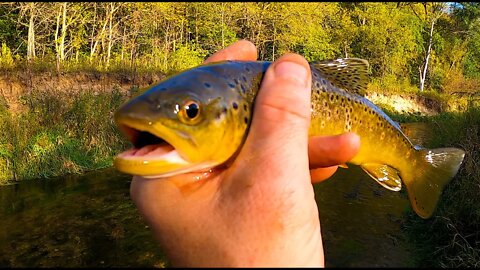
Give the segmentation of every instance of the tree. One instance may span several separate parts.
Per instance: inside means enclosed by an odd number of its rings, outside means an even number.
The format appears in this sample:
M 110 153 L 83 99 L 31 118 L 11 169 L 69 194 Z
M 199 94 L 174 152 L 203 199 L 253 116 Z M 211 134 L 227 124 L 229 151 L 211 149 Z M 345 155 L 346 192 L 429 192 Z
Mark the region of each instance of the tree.
M 446 3 L 442 2 L 424 2 L 420 4 L 416 3 L 410 3 L 409 7 L 410 7 L 413 13 L 423 22 L 425 31 L 428 33 L 426 44 L 422 44 L 424 48 L 423 50 L 425 53 L 422 61 L 420 66 L 418 67 L 419 71 L 420 85 L 419 85 L 421 93 L 424 89 L 428 68 L 430 58 L 432 54 L 432 48 L 434 40 L 433 38 L 434 36 L 435 25 L 440 17 L 445 14 L 446 8 Z

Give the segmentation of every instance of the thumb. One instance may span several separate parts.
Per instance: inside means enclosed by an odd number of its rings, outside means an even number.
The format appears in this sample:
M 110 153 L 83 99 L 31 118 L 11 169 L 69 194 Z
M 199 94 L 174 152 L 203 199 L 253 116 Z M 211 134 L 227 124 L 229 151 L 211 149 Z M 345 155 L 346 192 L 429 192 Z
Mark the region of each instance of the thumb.
M 299 166 L 305 168 L 304 172 L 309 178 L 308 160 L 308 131 L 310 123 L 311 107 L 311 71 L 308 63 L 302 56 L 295 54 L 286 54 L 273 63 L 268 69 L 263 79 L 261 88 L 256 97 L 251 126 L 245 146 L 265 160 L 269 160 L 269 166 L 280 173 L 284 170 L 291 170 L 298 171 Z

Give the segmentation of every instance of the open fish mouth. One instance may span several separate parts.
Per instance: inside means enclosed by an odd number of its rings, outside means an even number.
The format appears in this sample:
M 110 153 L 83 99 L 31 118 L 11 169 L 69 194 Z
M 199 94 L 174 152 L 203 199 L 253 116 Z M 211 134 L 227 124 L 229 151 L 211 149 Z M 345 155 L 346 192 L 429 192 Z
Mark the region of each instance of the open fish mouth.
M 176 149 L 170 144 L 163 139 L 154 135 L 150 132 L 137 130 L 124 126 L 122 129 L 126 130 L 129 138 L 134 147 L 120 154 L 119 153 L 119 157 L 129 159 L 167 159 L 171 156 L 176 154 Z
M 135 148 L 130 150 L 135 152 L 130 154 L 137 156 L 147 155 L 159 150 L 165 150 L 160 152 L 165 152 L 165 151 L 169 152 L 176 149 L 173 146 L 160 137 L 157 136 L 147 131 L 143 131 L 132 128 L 125 125 L 120 125 L 120 128 L 122 131 L 133 145 Z M 156 153 L 159 154 L 163 153 Z
M 119 171 L 130 174 L 142 176 L 148 178 L 168 177 L 180 173 L 190 171 L 193 164 L 184 159 L 175 146 L 162 137 L 155 131 L 147 126 L 137 124 L 119 123 L 119 128 L 127 139 L 132 143 L 133 147 L 117 155 L 114 161 L 114 165 Z

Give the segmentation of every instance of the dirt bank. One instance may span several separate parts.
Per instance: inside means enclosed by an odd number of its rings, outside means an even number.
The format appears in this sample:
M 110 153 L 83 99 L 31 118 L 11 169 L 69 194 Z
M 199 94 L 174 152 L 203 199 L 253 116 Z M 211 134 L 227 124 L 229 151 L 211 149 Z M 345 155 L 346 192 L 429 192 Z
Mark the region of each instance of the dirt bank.
M 441 101 L 423 96 L 411 94 L 388 94 L 369 93 L 365 97 L 377 105 L 385 105 L 390 108 L 397 112 L 402 113 L 415 113 L 423 115 L 434 115 L 439 113 L 445 110 L 445 105 Z
M 72 94 L 87 90 L 92 90 L 95 92 L 103 92 L 117 89 L 124 93 L 128 93 L 130 89 L 147 87 L 160 81 L 166 75 L 159 73 L 146 73 L 140 74 L 124 72 L 124 73 L 77 72 L 58 75 L 56 72 L 31 73 L 27 71 L 21 72 L 18 71 L 0 74 L 0 95 L 4 97 L 11 112 L 18 113 L 24 109 L 21 99 L 22 95 L 35 91 L 42 92 L 54 91 L 58 93 Z M 402 113 L 419 113 L 425 115 L 433 115 L 443 110 L 442 104 L 437 100 L 421 96 L 410 94 L 384 94 L 370 93 L 366 97 L 374 103 L 378 105 L 385 105 L 390 107 L 396 111 Z
M 118 89 L 126 94 L 131 88 L 143 88 L 158 82 L 165 76 L 160 73 L 146 73 L 142 74 L 126 73 L 77 72 L 59 75 L 55 72 L 32 73 L 26 72 L 12 72 L 0 74 L 0 95 L 4 97 L 7 102 L 10 112 L 17 113 L 24 109 L 21 100 L 21 96 L 34 91 L 43 92 L 53 91 L 58 93 L 73 94 L 86 90 L 92 90 L 97 93 Z

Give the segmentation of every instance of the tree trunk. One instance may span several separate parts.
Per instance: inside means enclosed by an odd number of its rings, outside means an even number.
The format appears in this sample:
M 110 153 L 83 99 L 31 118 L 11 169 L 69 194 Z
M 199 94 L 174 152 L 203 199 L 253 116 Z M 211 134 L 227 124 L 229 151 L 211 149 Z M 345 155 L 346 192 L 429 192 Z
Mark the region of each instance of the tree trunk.
M 431 54 L 431 50 L 433 41 L 433 35 L 434 25 L 436 20 L 432 20 L 430 31 L 429 42 L 427 51 L 425 61 L 423 68 L 423 70 L 424 71 L 420 70 L 420 92 L 423 92 L 424 89 L 426 76 L 428 67 L 429 59 Z
M 109 65 L 111 53 L 112 41 L 113 31 L 112 24 L 114 8 L 113 5 L 115 4 L 111 3 L 111 12 L 109 18 L 109 35 L 107 49 L 107 60 L 106 58 L 107 68 Z
M 60 60 L 63 61 L 65 60 L 65 40 L 67 31 L 66 18 L 67 2 L 64 2 L 63 5 L 63 14 L 62 27 L 62 31 L 60 39 L 60 43 L 59 47 L 60 51 Z
M 27 50 L 27 60 L 31 60 L 35 58 L 36 57 L 35 52 L 35 36 L 34 23 L 34 19 L 35 15 L 34 6 L 30 6 L 30 14 L 28 31 Z
M 90 55 L 89 59 L 90 63 L 91 63 L 95 50 L 95 48 L 96 44 L 94 40 L 95 38 L 95 30 L 96 26 L 97 8 L 96 3 L 92 3 L 94 4 L 94 16 L 92 26 L 90 46 Z
M 94 40 L 93 46 L 90 53 L 90 62 L 95 54 L 97 48 L 100 41 L 102 42 L 102 47 L 103 49 L 104 38 L 104 34 L 106 30 L 106 27 L 108 23 L 108 14 L 106 14 L 102 29 L 100 31 L 96 36 L 96 38 L 94 38 L 95 42 Z M 93 33 L 92 31 L 92 35 L 93 37 Z
M 56 62 L 57 73 L 60 73 L 60 51 L 58 39 L 60 28 L 60 19 L 62 12 L 62 6 L 60 6 L 60 8 L 57 14 L 56 19 L 56 23 L 55 38 L 55 42 Z

